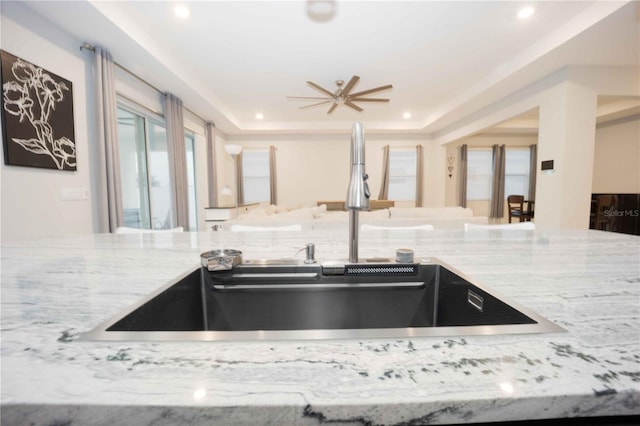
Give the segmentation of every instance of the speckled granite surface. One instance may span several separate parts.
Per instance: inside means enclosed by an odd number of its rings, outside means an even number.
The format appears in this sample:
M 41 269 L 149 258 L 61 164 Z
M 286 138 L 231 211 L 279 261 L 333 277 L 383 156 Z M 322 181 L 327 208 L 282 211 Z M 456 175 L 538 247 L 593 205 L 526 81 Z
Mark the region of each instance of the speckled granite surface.
M 222 232 L 132 235 L 94 235 L 2 242 L 1 286 L 1 396 L 3 425 L 88 425 L 271 424 L 276 425 L 357 424 L 445 424 L 544 418 L 640 414 L 640 237 L 594 231 L 568 231 L 548 234 L 528 231 L 401 231 L 378 231 L 360 234 L 361 257 L 392 256 L 397 247 L 412 247 L 418 256 L 435 256 L 488 287 L 541 314 L 566 329 L 567 333 L 545 334 L 316 341 L 209 342 L 77 342 L 77 335 L 99 324 L 199 263 L 199 253 L 223 246 L 241 249 L 245 258 L 292 257 L 306 242 L 315 242 L 318 259 L 343 259 L 347 257 L 347 236 L 303 231 L 255 234 Z

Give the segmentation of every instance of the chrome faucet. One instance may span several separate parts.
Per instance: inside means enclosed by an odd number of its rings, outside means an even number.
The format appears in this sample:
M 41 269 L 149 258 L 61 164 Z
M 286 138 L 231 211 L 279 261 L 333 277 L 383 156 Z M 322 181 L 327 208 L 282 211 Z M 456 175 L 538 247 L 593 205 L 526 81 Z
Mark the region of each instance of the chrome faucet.
M 368 176 L 365 172 L 365 148 L 364 133 L 361 123 L 355 122 L 353 126 L 351 140 L 351 173 L 346 200 L 346 207 L 349 211 L 349 262 L 354 263 L 358 263 L 358 216 L 360 210 L 368 210 L 370 193 L 367 182 Z

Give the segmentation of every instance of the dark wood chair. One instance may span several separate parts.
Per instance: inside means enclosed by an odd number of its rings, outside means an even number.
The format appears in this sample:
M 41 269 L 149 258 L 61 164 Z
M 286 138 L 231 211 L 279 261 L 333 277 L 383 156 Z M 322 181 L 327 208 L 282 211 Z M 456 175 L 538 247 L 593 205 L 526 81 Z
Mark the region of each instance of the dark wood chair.
M 529 216 L 529 220 L 533 219 L 535 214 L 535 201 L 533 200 L 525 200 L 526 204 L 527 204 L 527 208 L 525 209 L 525 213 Z
M 532 211 L 530 214 L 528 210 L 524 209 L 524 195 L 508 195 L 507 199 L 509 214 L 509 223 L 511 223 L 513 218 L 518 218 L 518 222 L 530 221 L 533 216 Z

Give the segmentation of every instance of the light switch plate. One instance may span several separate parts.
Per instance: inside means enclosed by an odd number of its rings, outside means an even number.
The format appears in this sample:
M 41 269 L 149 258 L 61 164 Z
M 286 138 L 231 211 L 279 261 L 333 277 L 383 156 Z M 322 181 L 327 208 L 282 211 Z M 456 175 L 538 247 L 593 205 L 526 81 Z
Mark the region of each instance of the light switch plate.
M 66 201 L 73 200 L 88 200 L 88 189 L 84 188 L 61 188 L 61 198 Z

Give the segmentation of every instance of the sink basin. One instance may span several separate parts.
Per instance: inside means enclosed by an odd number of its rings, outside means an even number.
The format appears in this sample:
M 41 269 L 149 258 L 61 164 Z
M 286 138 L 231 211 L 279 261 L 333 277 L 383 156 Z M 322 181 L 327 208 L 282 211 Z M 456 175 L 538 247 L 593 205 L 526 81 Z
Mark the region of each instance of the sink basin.
M 557 332 L 565 331 L 541 316 L 496 294 L 436 259 L 428 258 L 414 264 L 395 263 L 385 259 L 373 259 L 368 262 L 353 264 L 334 263 L 312 264 L 289 260 L 277 261 L 246 261 L 226 271 L 210 271 L 202 266 L 190 271 L 156 292 L 132 308 L 81 336 L 82 340 L 245 340 L 268 339 L 313 339 L 475 335 Z

